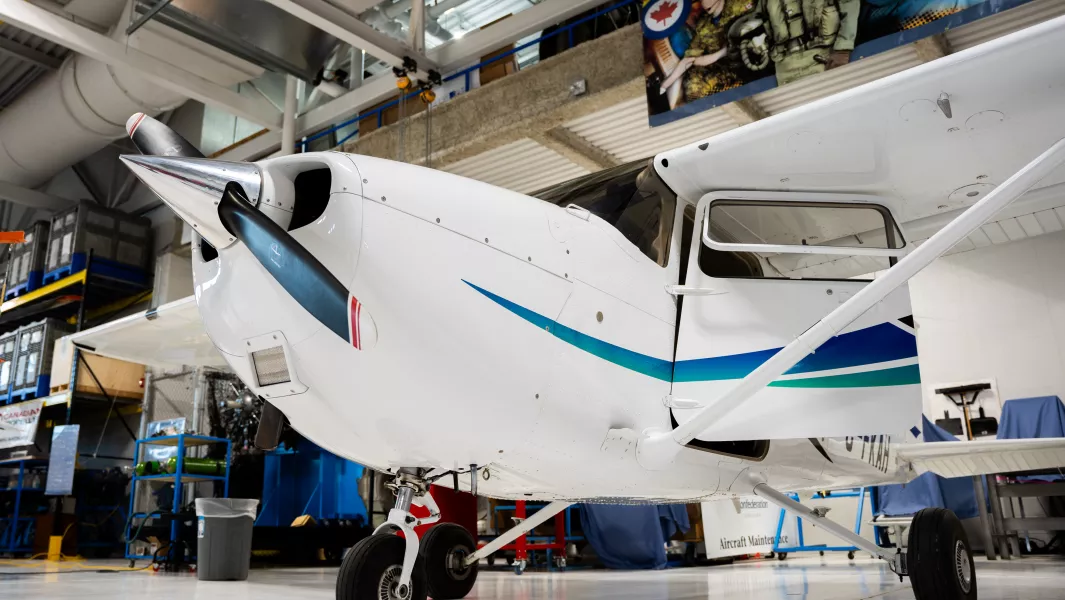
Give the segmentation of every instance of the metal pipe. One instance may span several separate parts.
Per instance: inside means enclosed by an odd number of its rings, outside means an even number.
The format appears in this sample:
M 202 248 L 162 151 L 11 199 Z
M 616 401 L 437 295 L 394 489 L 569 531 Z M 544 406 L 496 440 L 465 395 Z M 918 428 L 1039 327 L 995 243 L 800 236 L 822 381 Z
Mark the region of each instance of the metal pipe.
M 504 546 L 514 541 L 526 533 L 560 513 L 574 503 L 562 501 L 556 501 L 547 505 L 520 523 L 468 556 L 465 561 L 466 565 L 474 564 L 481 559 L 490 555 Z
M 297 91 L 297 79 L 289 74 L 286 78 L 284 110 L 282 126 L 282 140 L 279 155 L 286 155 L 295 153 L 296 114 L 298 104 Z
M 408 44 L 414 52 L 421 54 L 425 52 L 426 8 L 424 0 L 420 0 L 412 2 L 410 16 L 408 34 Z
M 844 526 L 823 516 L 815 510 L 805 506 L 786 495 L 770 487 L 765 483 L 756 483 L 753 489 L 754 494 L 767 500 L 798 517 L 810 520 L 814 525 L 822 528 L 843 540 L 883 560 L 892 561 L 891 555 L 877 545 Z
M 640 440 L 637 450 L 641 464 L 648 468 L 661 468 L 669 463 L 682 447 L 715 422 L 719 421 L 823 344 L 982 225 L 989 219 L 1051 173 L 1065 161 L 1065 139 L 1061 139 L 905 257 L 883 275 L 870 283 L 753 371 L 717 400 L 701 410 L 692 418 L 671 432 L 658 434 Z
M 413 499 L 414 493 L 414 489 L 408 485 L 399 486 L 396 492 L 396 501 L 394 510 L 399 510 L 405 512 L 409 512 Z

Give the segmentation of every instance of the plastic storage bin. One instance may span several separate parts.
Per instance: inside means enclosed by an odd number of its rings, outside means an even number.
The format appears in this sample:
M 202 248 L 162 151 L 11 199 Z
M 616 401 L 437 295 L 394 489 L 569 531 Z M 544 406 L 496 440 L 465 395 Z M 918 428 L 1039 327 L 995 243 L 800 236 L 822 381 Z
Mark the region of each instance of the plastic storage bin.
M 80 272 L 86 267 L 89 250 L 93 252 L 93 272 L 132 281 L 142 282 L 147 281 L 146 270 L 151 249 L 150 234 L 150 221 L 146 218 L 133 216 L 84 201 L 74 207 L 55 215 L 51 221 L 45 273 L 43 283 L 48 284 L 74 273 Z
M 11 377 L 10 397 L 14 402 L 47 396 L 50 391 L 50 376 L 55 340 L 73 331 L 73 327 L 62 321 L 54 319 L 45 319 L 21 327 L 18 331 L 13 359 L 14 371 Z M 0 366 L 0 376 L 4 367 Z
M 25 231 L 25 243 L 12 245 L 10 258 L 6 271 L 6 280 L 7 286 L 4 297 L 5 301 L 41 287 L 44 272 L 49 228 L 49 223 L 45 221 L 39 221 Z
M 252 535 L 258 500 L 252 499 L 208 499 L 200 498 L 195 501 L 197 520 L 197 575 L 199 580 L 214 581 L 234 580 L 242 581 L 247 579 L 250 566 Z

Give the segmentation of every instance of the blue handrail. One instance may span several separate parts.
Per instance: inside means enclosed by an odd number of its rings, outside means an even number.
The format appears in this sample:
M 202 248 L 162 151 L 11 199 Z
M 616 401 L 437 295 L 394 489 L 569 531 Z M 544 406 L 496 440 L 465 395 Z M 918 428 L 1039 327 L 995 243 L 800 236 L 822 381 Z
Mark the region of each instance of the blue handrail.
M 503 60 L 531 46 L 538 44 L 542 41 L 565 33 L 568 40 L 567 50 L 574 48 L 574 41 L 573 30 L 578 26 L 630 4 L 638 3 L 640 0 L 623 0 L 562 27 L 547 35 L 542 36 L 474 65 L 455 72 L 443 78 L 443 82 L 449 82 L 461 77 L 465 77 L 465 91 L 469 93 L 471 85 L 471 73 L 493 63 Z M 305 152 L 308 144 L 334 132 L 368 118 L 377 116 L 378 128 L 382 126 L 384 111 L 399 104 L 400 98 L 394 100 L 371 111 L 365 112 L 299 141 L 296 145 L 300 152 Z M 337 142 L 339 146 L 356 135 L 358 130 L 352 132 Z M 402 99 L 406 100 L 417 97 L 420 92 L 413 92 Z

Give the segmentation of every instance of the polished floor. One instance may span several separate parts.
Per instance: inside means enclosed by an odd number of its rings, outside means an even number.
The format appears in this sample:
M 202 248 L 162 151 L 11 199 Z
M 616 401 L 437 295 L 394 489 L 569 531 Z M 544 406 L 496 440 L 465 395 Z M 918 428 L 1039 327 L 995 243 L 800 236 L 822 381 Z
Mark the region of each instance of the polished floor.
M 797 599 L 832 600 L 884 599 L 885 600 L 913 599 L 908 583 L 901 583 L 883 565 L 866 557 L 849 562 L 843 557 L 791 557 L 785 562 L 770 560 L 737 563 L 730 566 L 677 569 L 655 572 L 620 572 L 572 569 L 564 573 L 527 573 L 519 577 L 507 571 L 482 572 L 471 598 L 521 600 L 578 600 L 604 597 L 617 600 L 670 599 L 788 600 Z M 85 569 L 99 568 L 103 563 L 94 562 L 61 564 L 54 573 L 42 574 L 41 563 L 28 565 L 20 561 L 0 561 L 0 598 L 92 599 L 149 598 L 153 600 L 200 599 L 270 600 L 298 598 L 333 599 L 335 569 L 288 569 L 254 570 L 247 582 L 197 582 L 195 575 L 156 573 L 149 571 L 100 573 Z M 977 562 L 979 596 L 984 600 L 1028 600 L 1065 599 L 1065 560 L 1033 558 L 1009 562 Z M 107 566 L 120 566 L 112 561 Z

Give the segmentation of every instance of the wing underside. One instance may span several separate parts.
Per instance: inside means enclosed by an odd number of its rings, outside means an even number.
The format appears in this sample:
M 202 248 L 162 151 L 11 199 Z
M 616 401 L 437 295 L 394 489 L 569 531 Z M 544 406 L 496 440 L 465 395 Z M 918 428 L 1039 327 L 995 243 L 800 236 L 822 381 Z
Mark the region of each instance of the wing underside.
M 1020 472 L 1054 469 L 1065 469 L 1065 438 L 1047 439 L 1000 440 L 924 443 L 903 445 L 898 449 L 900 461 L 909 462 L 917 473 L 932 472 L 945 477 L 953 477 Z

